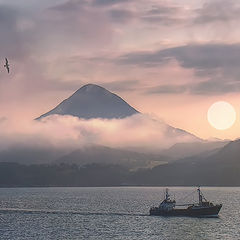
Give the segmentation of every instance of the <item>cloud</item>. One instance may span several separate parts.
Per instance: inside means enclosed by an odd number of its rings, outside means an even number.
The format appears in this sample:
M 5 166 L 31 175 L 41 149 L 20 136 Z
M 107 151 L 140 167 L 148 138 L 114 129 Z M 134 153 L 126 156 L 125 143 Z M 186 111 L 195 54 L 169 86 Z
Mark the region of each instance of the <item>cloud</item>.
M 136 114 L 132 116 L 124 119 L 113 119 L 109 120 L 105 119 L 95 119 L 85 120 L 70 116 L 63 116 L 55 115 L 45 118 L 40 121 L 20 122 L 17 124 L 10 121 L 6 121 L 0 122 L 2 130 L 0 136 L 1 150 L 11 147 L 22 146 L 34 147 L 39 146 L 43 147 L 66 148 L 74 149 L 93 144 L 103 145 L 118 148 L 139 148 L 143 150 L 159 150 L 170 146 L 178 142 L 184 142 L 197 141 L 198 139 L 192 135 L 180 130 L 174 128 L 167 125 L 163 122 L 159 120 L 153 119 L 146 115 Z
M 231 64 L 237 65 L 238 55 L 240 48 L 240 44 L 205 44 L 199 45 L 196 44 L 183 46 L 148 52 L 136 52 L 127 54 L 120 57 L 117 61 L 117 63 L 126 64 L 145 66 L 153 66 L 161 64 L 165 64 L 174 59 L 180 63 L 182 67 L 187 68 L 193 68 L 200 71 L 207 69 L 215 69 L 223 67 L 228 67 L 233 65 Z
M 110 15 L 111 20 L 117 23 L 121 23 L 123 24 L 131 21 L 135 19 L 136 18 L 136 14 L 132 11 L 123 9 L 113 9 L 109 11 L 108 12 L 109 17 Z
M 147 5 L 145 1 L 137 0 L 94 0 L 89 6 L 98 8 L 106 13 L 110 18 L 109 20 L 118 23 L 125 23 L 134 20 L 140 25 L 145 24 L 149 25 L 153 25 L 157 27 L 169 25 L 174 25 L 179 26 L 179 24 L 183 24 L 187 22 L 188 10 L 181 6 L 182 5 L 177 5 L 172 2 L 168 2 L 160 1 L 158 2 L 150 0 Z
M 82 83 L 82 77 L 70 78 L 75 74 L 71 68 L 71 64 L 66 61 L 68 56 L 80 52 L 91 52 L 105 44 L 111 44 L 112 29 L 105 16 L 93 9 L 89 9 L 85 1 L 73 1 L 54 2 L 55 6 L 46 8 L 42 6 L 41 11 L 34 9 L 26 9 L 14 5 L 0 4 L 0 33 L 1 39 L 0 50 L 2 58 L 0 62 L 2 64 L 5 57 L 9 58 L 11 70 L 11 75 L 1 74 L 0 85 L 0 98 L 1 102 L 7 101 L 9 102 L 14 101 L 19 102 L 24 99 L 33 99 L 35 96 L 49 94 L 49 92 L 66 91 L 73 90 L 79 87 Z
M 207 24 L 216 23 L 227 24 L 230 22 L 234 21 L 238 21 L 240 17 L 240 5 L 239 1 L 229 0 L 230 1 L 218 0 L 214 0 L 212 1 L 206 1 L 201 8 L 200 8 L 194 11 L 196 11 L 196 16 L 194 20 L 195 25 L 196 24 Z
M 161 86 L 156 86 L 145 91 L 145 93 L 150 94 L 177 94 L 186 92 L 188 90 L 188 86 L 184 85 L 159 85 Z
M 164 66 L 173 61 L 177 61 L 182 68 L 194 70 L 196 76 L 201 77 L 205 80 L 180 86 L 171 84 L 159 86 L 146 92 L 151 93 L 179 93 L 188 91 L 194 94 L 209 94 L 235 92 L 239 92 L 240 72 L 239 64 L 240 60 L 240 44 L 213 44 L 191 45 L 182 46 L 155 51 L 143 52 L 137 52 L 126 54 L 116 60 L 116 64 L 130 65 L 134 65 L 147 68 L 152 67 Z
M 81 45 L 80 50 L 83 46 L 88 47 L 99 47 L 106 43 L 110 44 L 111 38 L 113 32 L 111 24 L 108 19 L 104 12 L 91 7 L 89 5 L 87 1 L 82 1 L 70 0 L 62 4 L 56 5 L 47 9 L 45 13 L 44 19 L 42 19 L 42 25 L 45 21 L 46 25 L 44 30 L 54 36 L 57 44 L 61 43 L 63 48 L 64 47 L 68 48 L 71 43 L 73 45 L 70 47 Z M 46 32 L 44 35 L 47 36 Z
M 186 24 L 187 20 L 186 16 L 187 16 L 186 10 L 182 7 L 165 3 L 159 2 L 159 4 L 152 5 L 151 9 L 144 11 L 140 17 L 142 21 L 146 23 L 155 24 L 162 26 L 166 26 L 173 25 L 177 26 L 180 24 Z
M 215 79 L 210 79 L 212 80 L 203 81 L 191 86 L 189 86 L 191 92 L 195 94 L 204 95 L 221 95 L 227 93 L 235 93 L 240 92 L 240 81 L 230 82 L 225 81 L 222 79 L 217 80 Z
M 105 82 L 104 82 L 100 85 L 112 91 L 131 91 L 135 90 L 137 85 L 140 84 L 138 80 L 126 80 L 124 81 L 120 80 L 122 81 Z
M 149 94 L 178 94 L 185 93 L 206 95 L 233 92 L 239 92 L 238 78 L 240 71 L 238 66 L 239 60 L 239 49 L 238 44 L 184 44 L 196 41 L 207 42 L 212 39 L 208 34 L 214 34 L 216 27 L 223 23 L 225 19 L 235 25 L 236 37 L 232 38 L 233 30 L 225 27 L 230 32 L 219 40 L 227 42 L 225 36 L 233 42 L 238 40 L 238 31 L 234 19 L 238 19 L 238 4 L 232 0 L 230 5 L 225 1 L 207 1 L 206 4 L 191 2 L 145 0 L 76 0 L 32 1 L 14 1 L 10 2 L 5 0 L 5 4 L 0 4 L 0 31 L 1 41 L 0 48 L 2 59 L 9 56 L 12 73 L 8 75 L 1 71 L 0 88 L 0 107 L 5 111 L 2 115 L 16 116 L 16 111 L 24 117 L 34 118 L 41 112 L 55 105 L 58 101 L 83 84 L 89 82 L 100 84 L 114 91 L 126 91 L 125 98 L 132 91 L 140 93 L 145 91 Z M 141 102 L 143 97 L 139 94 L 135 100 Z M 145 104 L 152 101 L 151 96 L 147 96 Z M 214 20 L 214 15 L 218 18 L 224 20 Z M 192 77 L 192 71 L 197 75 Z M 28 116 L 22 112 L 28 111 Z M 117 55 L 122 57 L 115 60 Z
M 165 85 L 155 86 L 145 91 L 146 94 L 181 94 L 185 93 L 199 95 L 220 95 L 228 93 L 235 93 L 240 92 L 240 82 L 225 82 L 220 79 L 221 80 L 211 79 L 210 80 L 198 82 L 196 83 L 191 83 L 180 85 Z
M 112 6 L 122 4 L 128 3 L 132 1 L 133 0 L 93 0 L 92 3 L 92 5 L 97 6 L 104 6 L 104 7 L 108 6 Z
M 0 31 L 1 41 L 0 48 L 1 56 L 5 57 L 6 56 L 17 59 L 23 59 L 29 51 L 27 44 L 24 40 L 26 40 L 23 33 L 25 29 L 23 27 L 23 23 L 24 17 L 22 12 L 16 10 L 15 8 L 0 4 Z
M 87 1 L 85 0 L 80 0 L 82 1 L 76 0 L 68 0 L 63 3 L 57 4 L 49 8 L 49 9 L 59 11 L 66 12 L 79 11 L 79 10 L 87 5 Z
M 54 91 L 68 91 L 79 87 L 81 83 L 95 81 L 104 82 L 103 78 L 107 81 L 119 81 L 120 72 L 126 70 L 127 79 L 131 79 L 129 68 L 116 67 L 108 60 L 104 59 L 104 54 L 111 56 L 126 51 L 125 47 L 133 45 L 127 41 L 138 37 L 137 29 L 143 29 L 142 34 L 146 36 L 145 31 L 151 24 L 152 32 L 156 27 L 168 24 L 176 25 L 185 20 L 188 10 L 183 6 L 173 2 L 157 1 L 148 1 L 150 2 L 131 0 L 68 0 L 64 1 L 53 1 L 53 3 L 39 3 L 28 8 L 20 8 L 18 4 L 0 5 L 0 29 L 1 41 L 0 50 L 3 57 L 8 56 L 12 64 L 13 74 L 7 78 L 2 77 L 2 82 L 0 98 L 6 100 L 15 97 L 18 102 L 21 96 L 28 97 Z M 142 60 L 147 58 L 146 54 L 142 52 L 143 58 L 139 60 L 141 54 L 137 54 L 134 59 L 132 54 L 128 56 L 123 56 L 118 63 L 129 63 L 138 61 L 145 66 L 154 66 L 163 65 L 179 54 L 167 50 L 161 52 L 159 56 L 149 53 L 147 62 Z M 84 57 L 99 59 L 98 65 L 92 61 L 84 62 Z M 67 61 L 74 55 L 81 56 L 75 63 Z M 124 89 L 119 84 L 115 83 L 114 89 Z M 149 44 L 144 42 L 143 47 Z M 117 70 L 117 75 L 112 73 Z

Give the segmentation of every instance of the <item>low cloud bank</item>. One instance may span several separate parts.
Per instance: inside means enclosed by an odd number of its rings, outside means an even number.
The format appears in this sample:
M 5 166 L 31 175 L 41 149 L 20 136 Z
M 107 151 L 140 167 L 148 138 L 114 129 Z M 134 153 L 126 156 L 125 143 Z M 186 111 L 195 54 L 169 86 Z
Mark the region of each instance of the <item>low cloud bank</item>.
M 60 148 L 75 149 L 94 144 L 107 146 L 116 148 L 140 149 L 143 151 L 155 151 L 172 146 L 174 144 L 180 142 L 188 142 L 197 141 L 196 137 L 181 130 L 171 127 L 159 120 L 154 119 L 148 115 L 136 114 L 132 116 L 124 119 L 94 119 L 86 120 L 71 116 L 65 116 L 53 115 L 45 118 L 40 121 L 19 122 L 15 122 L 5 119 L 0 122 L 1 131 L 0 136 L 0 150 L 4 150 L 13 147 L 17 147 L 19 146 L 39 148 L 47 147 Z

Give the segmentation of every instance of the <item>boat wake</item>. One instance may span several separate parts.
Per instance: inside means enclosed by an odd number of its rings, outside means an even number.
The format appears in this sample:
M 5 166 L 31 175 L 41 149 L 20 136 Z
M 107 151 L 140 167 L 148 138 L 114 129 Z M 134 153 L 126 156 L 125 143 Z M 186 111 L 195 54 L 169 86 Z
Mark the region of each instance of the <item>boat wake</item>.
M 68 214 L 72 215 L 72 214 L 88 216 L 94 215 L 105 216 L 149 216 L 148 214 L 144 214 L 138 213 L 140 214 L 131 213 L 127 213 L 109 212 L 84 212 L 68 210 L 57 210 L 39 209 L 27 209 L 9 208 L 0 208 L 0 214 L 9 214 L 13 213 L 30 214 L 63 214 L 67 215 Z

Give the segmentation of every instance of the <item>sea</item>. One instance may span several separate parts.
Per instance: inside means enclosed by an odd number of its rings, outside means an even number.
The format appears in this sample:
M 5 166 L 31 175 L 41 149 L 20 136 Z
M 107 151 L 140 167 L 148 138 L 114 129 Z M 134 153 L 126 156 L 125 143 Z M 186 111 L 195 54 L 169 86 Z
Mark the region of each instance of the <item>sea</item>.
M 218 218 L 167 217 L 153 216 L 149 216 L 149 208 L 152 206 L 158 206 L 164 195 L 165 188 L 161 187 L 82 187 L 57 187 L 59 188 L 50 187 L 48 188 L 0 188 L 0 239 L 7 240 L 43 240 L 47 239 L 58 240 L 92 239 L 95 240 L 105 239 L 138 240 L 142 239 L 151 240 L 157 239 L 162 240 L 214 240 L 218 239 L 225 240 L 240 240 L 240 188 L 224 187 L 202 187 L 201 189 L 204 195 L 207 199 L 216 203 L 222 203 L 223 205 Z M 169 187 L 169 191 L 178 203 L 192 202 L 197 200 L 196 187 Z

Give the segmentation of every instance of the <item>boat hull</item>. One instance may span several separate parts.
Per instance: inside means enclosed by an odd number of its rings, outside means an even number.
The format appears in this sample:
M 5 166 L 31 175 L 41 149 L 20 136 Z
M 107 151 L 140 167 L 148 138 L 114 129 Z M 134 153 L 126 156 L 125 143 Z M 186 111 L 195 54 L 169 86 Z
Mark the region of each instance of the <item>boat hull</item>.
M 181 216 L 200 217 L 217 217 L 220 210 L 222 206 L 221 204 L 217 205 L 208 207 L 190 208 L 182 209 L 173 209 L 169 211 L 165 211 L 158 208 L 154 208 L 150 209 L 150 215 L 161 216 Z

